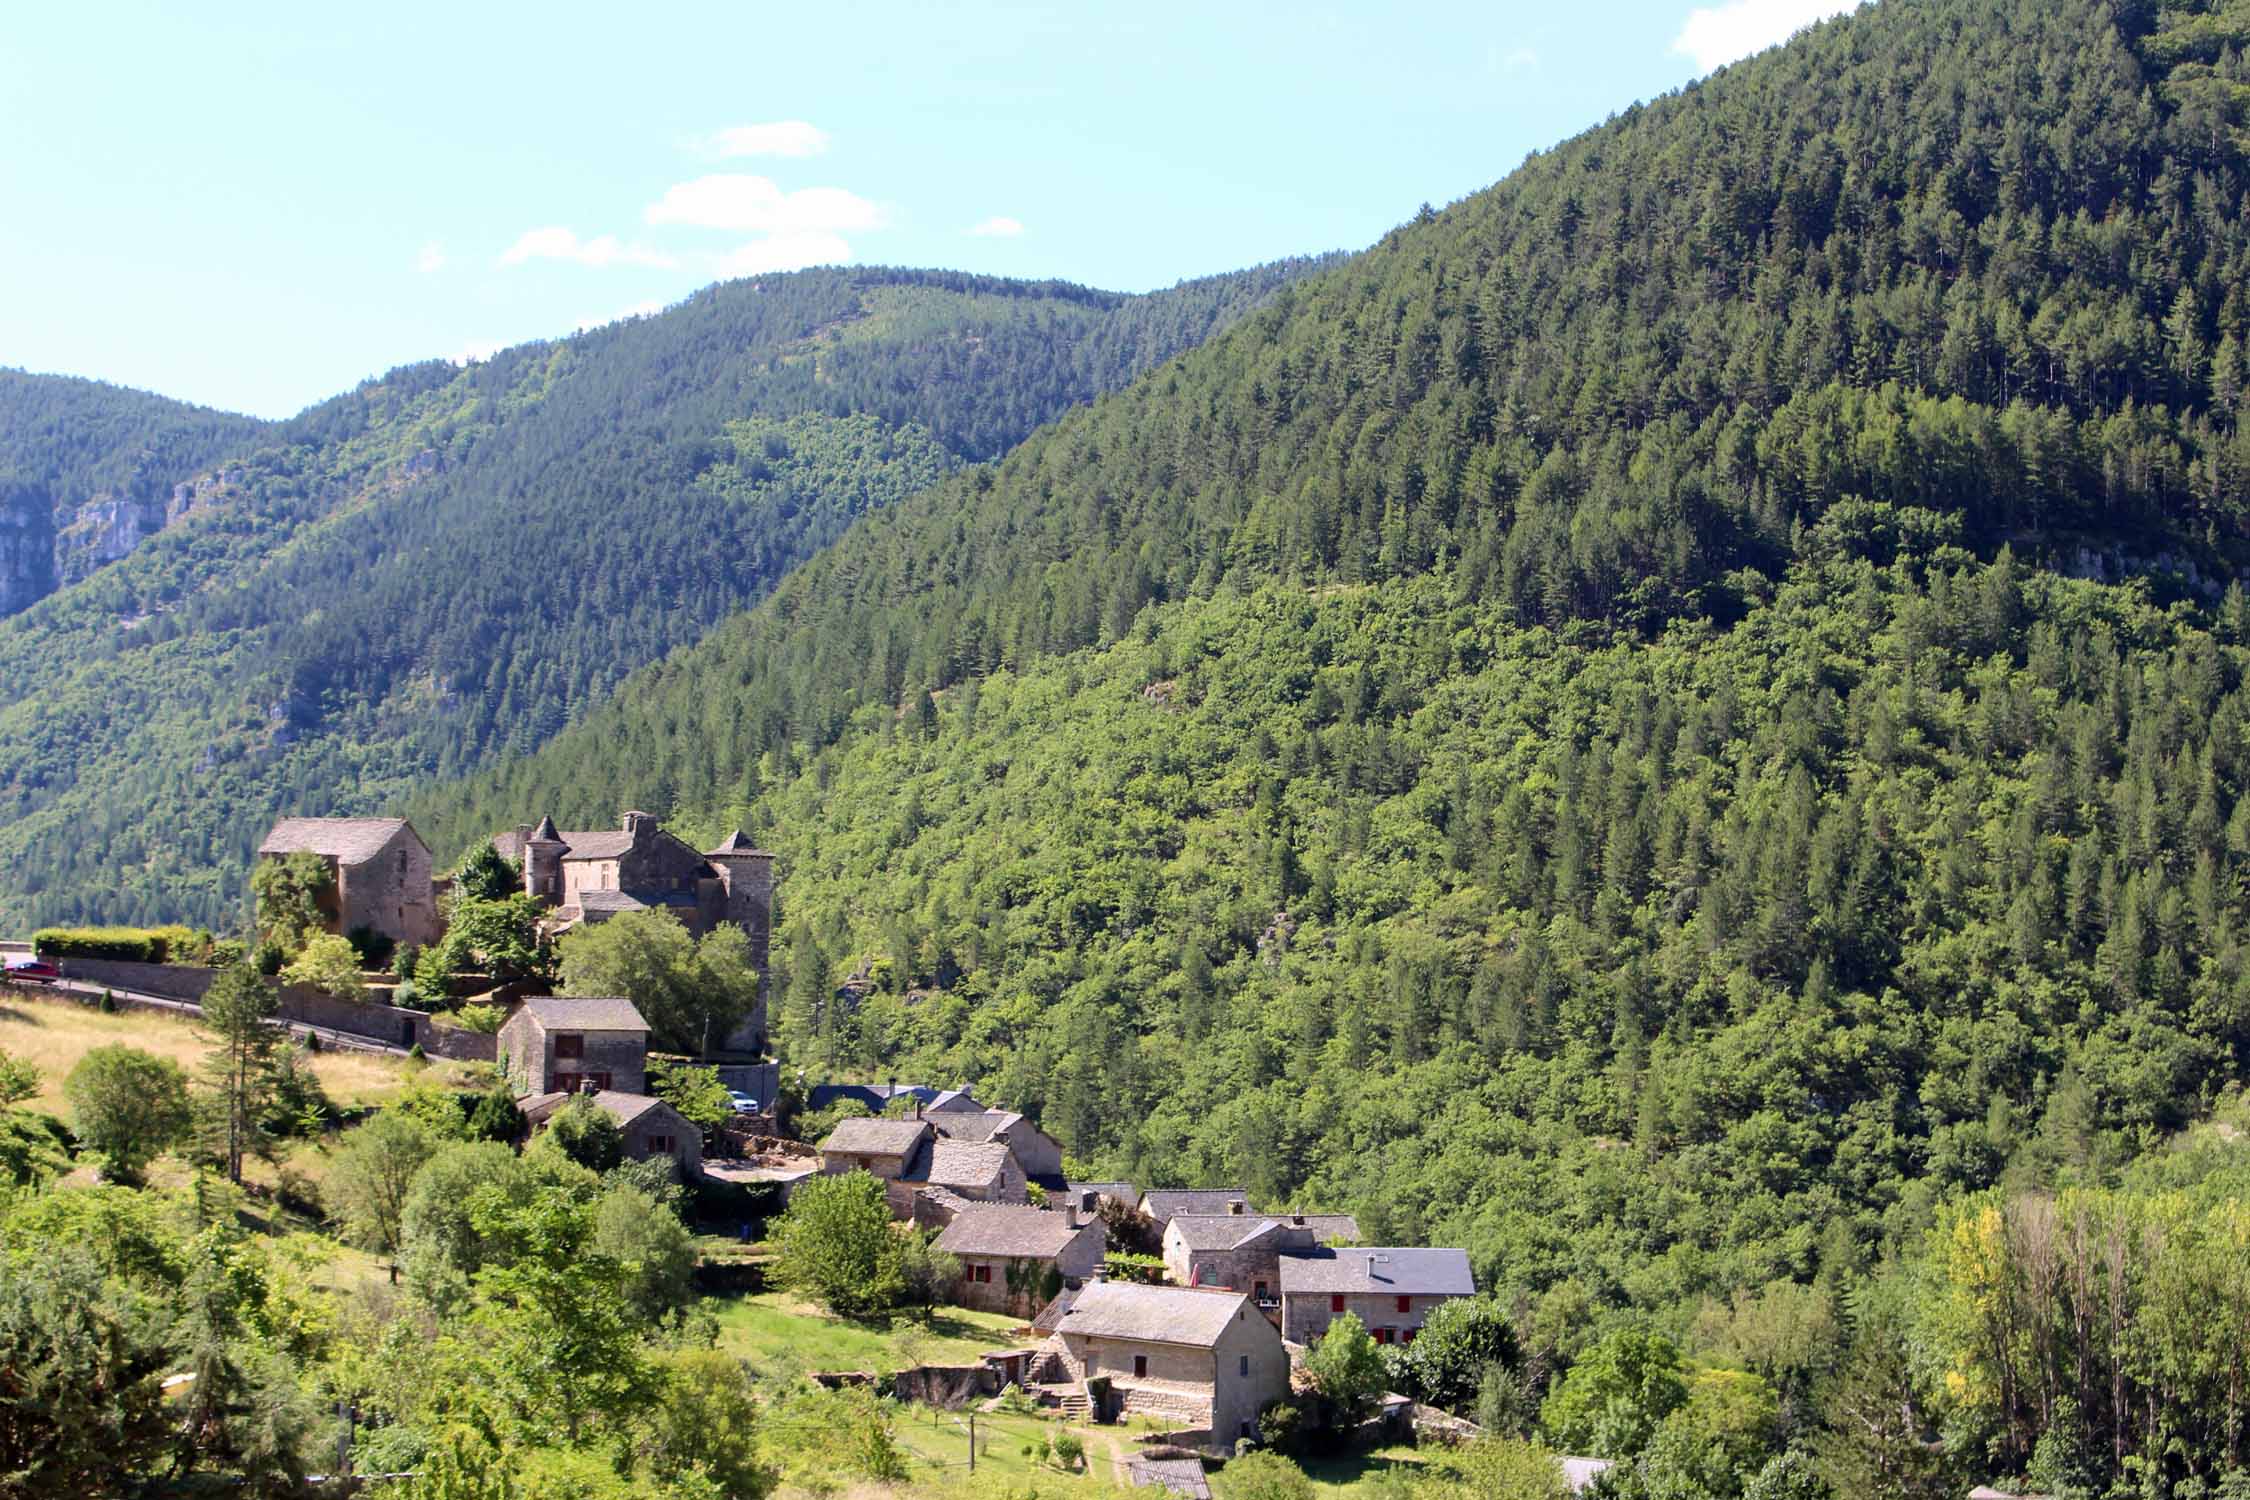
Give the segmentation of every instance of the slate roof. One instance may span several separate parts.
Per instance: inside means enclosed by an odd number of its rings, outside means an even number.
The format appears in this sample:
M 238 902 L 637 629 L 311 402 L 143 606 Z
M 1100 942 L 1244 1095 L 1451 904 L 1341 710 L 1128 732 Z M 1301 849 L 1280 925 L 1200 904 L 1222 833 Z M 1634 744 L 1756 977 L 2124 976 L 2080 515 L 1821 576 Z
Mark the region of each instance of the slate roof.
M 925 1112 L 933 1128 L 949 1139 L 970 1142 L 986 1142 L 1024 1118 L 1020 1113 L 994 1109 L 977 1112 L 935 1109 L 925 1105 Z
M 1172 1217 L 1181 1214 L 1226 1214 L 1230 1202 L 1240 1202 L 1247 1209 L 1248 1200 L 1246 1190 L 1239 1188 L 1189 1189 L 1152 1189 L 1143 1196 L 1141 1205 L 1161 1230 Z
M 646 903 L 629 893 L 621 890 L 604 889 L 582 890 L 578 893 L 577 904 L 581 912 L 597 912 L 614 913 L 645 909 Z
M 652 1109 L 661 1107 L 669 1109 L 665 1102 L 652 1096 L 609 1090 L 602 1090 L 588 1095 L 553 1092 L 530 1096 L 518 1101 L 518 1109 L 534 1124 L 544 1123 L 563 1103 L 574 1097 L 587 1097 L 612 1116 L 621 1127 L 628 1126 Z
M 915 1085 L 842 1083 L 813 1084 L 808 1091 L 808 1104 L 815 1110 L 827 1109 L 842 1099 L 857 1100 L 876 1112 L 885 1108 L 891 1099 L 917 1096 L 926 1103 L 939 1092 L 929 1086 Z
M 1130 1205 L 1138 1201 L 1139 1191 L 1135 1185 L 1128 1182 L 1104 1182 L 1071 1180 L 1066 1183 L 1067 1190 L 1075 1194 L 1097 1193 Z
M 861 1154 L 907 1156 L 925 1138 L 927 1131 L 923 1121 L 855 1117 L 839 1121 L 827 1138 L 820 1143 L 820 1150 Z
M 926 1107 L 930 1110 L 941 1112 L 982 1112 L 987 1108 L 974 1098 L 966 1084 L 959 1087 L 938 1091 L 929 1099 Z
M 1300 1216 L 1283 1215 L 1284 1220 L 1294 1217 L 1301 1217 L 1305 1228 L 1310 1230 L 1316 1241 L 1356 1241 L 1361 1234 L 1355 1217 L 1349 1214 L 1305 1214 Z
M 1069 1215 L 1045 1209 L 1007 1205 L 971 1205 L 963 1209 L 939 1235 L 934 1246 L 950 1253 L 1051 1259 L 1062 1252 L 1087 1226 L 1069 1224 Z
M 1239 1313 L 1264 1318 L 1249 1310 L 1247 1294 L 1118 1282 L 1096 1282 L 1082 1288 L 1056 1325 L 1060 1333 L 1213 1348 Z
M 628 999 L 613 997 L 577 997 L 545 996 L 525 1000 L 522 1008 L 545 1028 L 601 1031 L 648 1030 L 648 1024 Z
M 1159 1458 L 1142 1454 L 1128 1459 L 1128 1474 L 1133 1487 L 1163 1488 L 1191 1500 L 1209 1500 L 1212 1494 L 1201 1460 L 1194 1458 Z
M 530 841 L 539 842 L 555 842 L 561 840 L 561 836 L 557 830 L 551 816 L 544 815 L 530 836 Z
M 705 854 L 718 856 L 744 854 L 767 854 L 768 852 L 756 848 L 741 830 L 737 829 Z
M 358 865 L 376 856 L 402 828 L 412 834 L 411 824 L 400 818 L 336 818 L 290 817 L 278 820 L 255 851 L 260 855 L 278 855 L 296 852 L 309 852 L 333 858 L 343 865 Z
M 1282 1294 L 1391 1294 L 1473 1296 L 1476 1286 L 1466 1250 L 1456 1248 L 1374 1247 L 1284 1253 L 1279 1260 L 1279 1277 Z
M 985 1144 L 939 1139 L 933 1142 L 926 1167 L 915 1179 L 939 1187 L 980 1188 L 989 1186 L 1000 1178 L 1011 1154 L 1004 1144 Z M 910 1123 L 926 1124 L 927 1120 Z
M 1220 1214 L 1176 1214 L 1167 1224 L 1167 1232 L 1177 1231 L 1182 1242 L 1189 1250 L 1212 1251 L 1233 1249 L 1256 1237 L 1279 1228 L 1282 1221 L 1272 1216 Z
M 568 847 L 561 856 L 564 861 L 620 858 L 633 848 L 633 836 L 629 831 L 617 830 L 563 832 L 558 836 Z

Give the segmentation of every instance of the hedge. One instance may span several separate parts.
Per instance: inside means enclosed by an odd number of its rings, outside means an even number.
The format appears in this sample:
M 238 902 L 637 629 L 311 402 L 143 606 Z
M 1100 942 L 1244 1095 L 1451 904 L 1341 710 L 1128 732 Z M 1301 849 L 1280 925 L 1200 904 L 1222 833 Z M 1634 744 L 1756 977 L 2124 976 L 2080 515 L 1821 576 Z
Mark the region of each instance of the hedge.
M 165 962 L 170 948 L 171 930 L 118 927 L 43 928 L 32 935 L 33 946 L 41 956 L 118 960 L 161 964 Z

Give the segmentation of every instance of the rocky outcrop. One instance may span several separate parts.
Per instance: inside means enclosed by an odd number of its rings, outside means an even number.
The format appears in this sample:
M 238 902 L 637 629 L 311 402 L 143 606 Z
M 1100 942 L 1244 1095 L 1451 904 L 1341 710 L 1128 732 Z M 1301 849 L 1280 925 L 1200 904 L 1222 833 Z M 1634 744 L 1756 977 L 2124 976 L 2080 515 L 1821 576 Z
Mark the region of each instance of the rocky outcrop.
M 163 525 L 172 525 L 198 511 L 219 503 L 232 490 L 244 483 L 245 471 L 238 466 L 197 476 L 173 486 L 170 499 L 165 508 Z
M 166 525 L 166 506 L 155 500 L 141 500 L 114 494 L 102 494 L 78 506 L 69 521 L 55 533 L 53 544 L 53 573 L 57 586 L 67 586 L 88 576 L 98 568 L 127 556 L 143 539 Z

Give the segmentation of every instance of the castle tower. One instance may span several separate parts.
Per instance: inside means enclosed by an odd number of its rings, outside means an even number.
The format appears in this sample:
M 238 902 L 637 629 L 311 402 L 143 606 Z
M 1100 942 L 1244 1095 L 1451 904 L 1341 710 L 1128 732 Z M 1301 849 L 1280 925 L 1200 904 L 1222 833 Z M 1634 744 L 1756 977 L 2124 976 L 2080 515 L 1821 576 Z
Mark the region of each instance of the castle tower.
M 528 895 L 548 906 L 561 905 L 563 890 L 561 858 L 567 847 L 557 832 L 551 817 L 543 817 L 541 823 L 524 838 L 524 889 Z
M 704 855 L 718 875 L 726 894 L 725 919 L 743 928 L 750 938 L 755 965 L 763 975 L 768 966 L 773 889 L 773 854 L 755 848 L 739 829 Z

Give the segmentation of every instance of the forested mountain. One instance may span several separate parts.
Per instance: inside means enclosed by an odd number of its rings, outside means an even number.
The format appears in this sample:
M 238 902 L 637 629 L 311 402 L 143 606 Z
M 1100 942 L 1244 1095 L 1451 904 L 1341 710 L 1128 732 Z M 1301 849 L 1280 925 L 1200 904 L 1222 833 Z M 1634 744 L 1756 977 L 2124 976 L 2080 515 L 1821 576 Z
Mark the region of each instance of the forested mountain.
M 1470 1245 L 1480 1273 L 1567 1347 L 1628 1311 L 1805 1391 L 1878 1326 L 1850 1400 L 1987 1473 L 2058 1473 L 2088 1494 L 2142 1462 L 2150 1495 L 2213 1480 L 2250 1449 L 2225 1373 L 2250 1371 L 2250 1344 L 2188 1319 L 2250 1190 L 2240 1151 L 2129 1160 L 2212 1108 L 2229 1108 L 2250 1060 L 2250 617 L 2233 572 L 2250 544 L 2250 4 L 1888 0 L 1627 114 L 1281 295 L 1228 334 L 877 518 L 534 755 L 423 798 L 416 816 L 444 851 L 529 808 L 597 818 L 623 801 L 666 813 L 686 834 L 742 823 L 782 851 L 790 969 L 781 1033 L 794 1058 L 880 1074 L 926 1072 L 1037 1111 L 1090 1173 L 1247 1180 L 1267 1200 L 1350 1208 L 1375 1236 Z M 1864 1278 L 1890 1255 L 1913 1266 L 1905 1293 Z M 2026 1209 L 2012 1196 L 2064 1185 L 2079 1195 Z
M 88 380 L 0 369 L 0 617 L 14 612 L 121 555 L 166 523 L 176 487 L 222 456 L 253 441 L 266 424 L 249 417 L 209 410 L 147 393 Z
M 1143 297 L 935 272 L 823 270 L 716 285 L 663 314 L 508 351 L 463 369 L 438 361 L 402 369 L 272 428 L 192 484 L 189 512 L 118 562 L 0 626 L 0 918 L 15 926 L 59 917 L 229 919 L 242 901 L 241 861 L 275 812 L 378 811 L 427 778 L 463 775 L 495 752 L 532 750 L 626 676 L 749 603 L 858 516 L 1002 452 L 1063 409 L 1126 383 L 1319 263 L 1307 259 L 1194 282 Z

